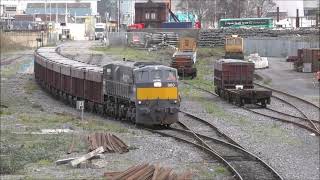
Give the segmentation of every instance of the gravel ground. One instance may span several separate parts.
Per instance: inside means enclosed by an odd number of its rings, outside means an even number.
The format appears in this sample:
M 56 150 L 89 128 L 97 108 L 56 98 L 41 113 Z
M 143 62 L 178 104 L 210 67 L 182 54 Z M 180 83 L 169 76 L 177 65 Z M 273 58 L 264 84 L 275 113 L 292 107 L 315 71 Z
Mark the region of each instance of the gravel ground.
M 237 142 L 263 159 L 279 172 L 286 179 L 319 179 L 319 138 L 312 135 L 307 131 L 292 125 L 279 122 L 253 114 L 223 101 L 219 98 L 204 93 L 192 92 L 187 95 L 183 93 L 182 109 L 210 121 Z M 191 170 L 197 174 L 199 179 L 218 179 L 229 178 L 227 170 L 221 170 L 221 164 L 212 160 L 197 149 L 169 138 L 162 137 L 136 127 L 131 124 L 116 121 L 90 113 L 85 113 L 85 119 L 100 122 L 105 126 L 110 125 L 122 128 L 129 129 L 125 132 L 113 131 L 117 135 L 133 148 L 127 154 L 105 154 L 104 158 L 95 161 L 100 161 L 108 165 L 102 169 L 90 168 L 71 168 L 67 166 L 56 166 L 51 164 L 44 166 L 37 164 L 30 164 L 18 175 L 6 175 L 1 178 L 10 179 L 25 177 L 52 177 L 57 179 L 70 178 L 97 178 L 107 171 L 123 170 L 131 165 L 143 162 L 159 162 L 164 165 L 172 167 L 177 171 Z M 38 88 L 29 95 L 23 85 L 29 81 L 34 81 L 32 75 L 26 74 L 18 74 L 10 78 L 1 79 L 1 101 L 13 105 L 17 113 L 1 117 L 1 127 L 16 131 L 22 129 L 15 122 L 19 113 L 27 113 L 44 115 L 59 113 L 68 113 L 75 117 L 79 116 L 79 112 L 73 108 L 62 103 Z M 69 42 L 65 45 L 73 48 L 67 48 L 61 51 L 78 58 L 87 63 L 89 59 L 81 54 L 93 54 L 87 49 L 98 42 Z M 283 83 L 283 87 L 275 78 L 271 85 L 278 84 L 286 90 L 285 84 L 291 92 L 312 99 L 316 98 L 316 93 L 309 89 L 304 93 L 302 88 L 296 91 L 296 84 Z M 286 112 L 292 112 L 292 108 L 285 106 L 278 102 L 273 102 L 271 107 Z M 112 60 L 112 57 L 104 57 L 96 53 L 91 63 L 99 63 Z M 72 124 L 62 124 L 58 127 L 74 127 L 78 132 L 89 133 L 93 130 L 80 128 Z M 72 157 L 86 152 L 82 151 L 69 155 Z M 294 82 L 306 82 L 295 78 Z M 31 105 L 38 105 L 42 111 Z M 67 157 L 64 153 L 60 158 Z M 37 128 L 44 128 L 42 124 Z M 291 90 L 289 86 L 295 87 Z
M 222 100 L 218 97 L 202 93 L 203 99 L 196 98 L 198 94 L 197 92 L 195 96 L 189 95 L 183 98 L 182 109 L 192 113 L 209 121 L 216 125 L 220 130 L 228 135 L 244 147 L 258 156 L 273 167 L 276 170 L 286 179 L 319 179 L 319 137 L 312 136 L 309 132 L 300 128 L 290 124 L 286 124 L 245 111 Z M 215 109 L 212 113 L 207 113 L 211 109 Z M 198 126 L 194 126 L 195 131 Z M 194 100 L 198 99 L 198 102 Z
M 293 70 L 292 63 L 286 62 L 285 58 L 274 58 L 268 57 L 269 65 L 269 69 L 256 70 L 256 74 L 260 75 L 264 79 L 263 81 L 272 87 L 292 94 L 310 101 L 318 105 L 318 107 L 320 102 L 319 99 L 319 84 L 315 81 L 313 73 L 305 73 L 297 72 Z
M 218 126 L 221 130 L 246 148 L 259 156 L 273 167 L 286 179 L 319 179 L 319 138 L 313 136 L 307 131 L 293 125 L 280 122 L 251 113 L 238 108 L 223 101 L 219 98 L 204 94 L 199 95 L 198 91 L 194 97 L 189 95 L 183 97 L 182 105 L 182 109 L 208 119 Z M 302 97 L 314 102 L 318 99 L 317 89 L 310 87 L 313 87 L 311 74 L 303 74 L 291 71 L 289 63 L 284 62 L 282 60 L 270 58 L 270 68 L 258 71 L 256 72 L 267 80 L 274 87 Z M 270 107 L 280 111 L 289 113 L 295 115 L 299 115 L 293 108 L 286 105 L 279 101 L 273 100 Z M 267 79 L 263 76 L 267 74 Z M 195 130 L 198 127 L 194 126 Z M 214 111 L 209 113 L 207 111 Z M 302 84 L 299 86 L 296 84 Z
M 37 86 L 33 76 L 30 72 L 33 72 L 33 59 L 31 55 L 19 59 L 8 66 L 2 67 L 9 70 L 11 66 L 17 67 L 11 71 L 17 71 L 18 73 L 9 74 L 1 79 L 1 104 L 9 107 L 5 111 L 10 113 L 1 115 L 1 132 L 8 131 L 18 133 L 17 136 L 24 137 L 24 133 L 28 133 L 45 128 L 70 128 L 75 130 L 76 138 L 76 143 L 83 143 L 84 135 L 96 131 L 95 128 L 99 129 L 105 127 L 110 127 L 110 131 L 122 139 L 129 145 L 131 149 L 128 153 L 122 154 L 105 154 L 104 158 L 93 161 L 107 165 L 103 168 L 74 168 L 64 165 L 57 166 L 51 161 L 44 163 L 40 161 L 26 164 L 23 169 L 12 175 L 1 175 L 1 179 L 40 178 L 64 179 L 99 178 L 104 172 L 111 171 L 119 171 L 124 170 L 132 165 L 145 162 L 155 163 L 159 163 L 164 166 L 171 167 L 178 172 L 191 170 L 195 175 L 195 179 L 221 179 L 230 178 L 228 171 L 220 163 L 213 160 L 201 151 L 184 143 L 178 142 L 174 139 L 160 136 L 141 129 L 130 123 L 120 122 L 90 113 L 84 113 L 84 122 L 72 122 L 49 124 L 44 121 L 37 124 L 29 124 L 25 121 L 33 120 L 32 118 L 40 117 L 42 118 L 54 116 L 58 114 L 66 114 L 79 120 L 80 112 L 73 108 L 55 99 Z M 86 147 L 66 156 L 66 152 L 52 149 L 52 151 L 58 151 L 59 159 L 70 157 L 76 157 L 86 153 Z M 64 149 L 68 148 L 71 142 L 71 135 L 66 134 L 67 138 L 63 145 Z M 78 124 L 90 124 L 90 121 L 99 123 L 92 128 L 88 126 L 83 127 Z M 25 147 L 25 141 L 14 142 Z M 25 116 L 31 117 L 32 119 L 20 120 Z M 35 138 L 42 138 L 46 135 L 36 135 Z M 31 83 L 33 87 L 29 87 Z M 32 54 L 32 52 L 27 53 Z

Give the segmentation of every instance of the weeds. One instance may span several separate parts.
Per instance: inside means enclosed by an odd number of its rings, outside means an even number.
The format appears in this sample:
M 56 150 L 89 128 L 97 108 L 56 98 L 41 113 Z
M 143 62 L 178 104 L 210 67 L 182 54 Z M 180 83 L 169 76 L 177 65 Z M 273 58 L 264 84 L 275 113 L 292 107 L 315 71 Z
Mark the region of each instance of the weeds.
M 171 60 L 171 56 L 173 53 L 173 51 L 169 49 L 163 49 L 156 51 L 152 51 L 150 52 L 146 50 L 138 50 L 133 48 L 127 47 L 94 47 L 96 48 L 91 48 L 91 50 L 103 52 L 110 55 L 114 55 L 118 57 L 120 59 L 124 58 L 128 60 L 139 61 L 150 61 L 159 62 L 165 64 L 169 64 Z
M 116 125 L 104 122 L 105 121 L 95 120 L 89 120 L 87 121 L 79 121 L 75 124 L 77 124 L 77 126 L 81 127 L 85 130 L 92 131 L 105 131 L 121 133 L 127 133 L 130 131 L 126 128 L 123 128 L 118 125 Z
M 65 142 L 69 141 L 68 136 L 60 134 L 58 135 L 41 135 L 43 136 L 35 135 L 20 135 L 14 134 L 8 131 L 1 131 L 2 136 L 1 139 L 1 150 L 0 173 L 3 174 L 10 174 L 15 173 L 24 168 L 25 165 L 31 163 L 39 163 L 42 165 L 47 165 L 49 164 L 58 158 L 62 151 L 65 152 L 67 147 Z
M 218 174 L 225 174 L 223 175 L 229 174 L 229 172 L 225 167 L 219 166 L 216 168 L 215 169 L 215 173 Z
M 24 85 L 24 89 L 27 94 L 31 94 L 35 91 L 39 89 L 38 86 L 35 82 L 36 81 L 30 80 Z
M 10 115 L 13 114 L 12 112 L 4 108 L 0 108 L 0 116 Z

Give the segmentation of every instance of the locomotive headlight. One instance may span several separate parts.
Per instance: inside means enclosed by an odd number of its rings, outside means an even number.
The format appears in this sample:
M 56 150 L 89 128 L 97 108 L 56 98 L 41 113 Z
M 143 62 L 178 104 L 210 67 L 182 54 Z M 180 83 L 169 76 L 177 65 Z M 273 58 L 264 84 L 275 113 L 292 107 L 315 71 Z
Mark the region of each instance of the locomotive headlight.
M 160 82 L 154 82 L 154 87 L 161 87 L 162 85 L 162 83 Z
M 138 104 L 141 104 L 143 102 L 139 101 L 138 100 Z
M 174 100 L 175 105 L 177 102 L 177 100 Z

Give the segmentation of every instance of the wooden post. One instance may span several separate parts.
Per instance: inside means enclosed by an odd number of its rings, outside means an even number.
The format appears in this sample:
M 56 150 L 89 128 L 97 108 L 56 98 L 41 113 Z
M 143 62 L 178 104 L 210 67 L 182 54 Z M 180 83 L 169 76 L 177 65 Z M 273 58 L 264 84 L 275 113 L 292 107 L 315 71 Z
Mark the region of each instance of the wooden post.
M 98 148 L 93 151 L 92 151 L 89 153 L 74 160 L 73 160 L 70 162 L 71 166 L 75 167 L 76 166 L 82 162 L 89 159 L 98 154 L 104 152 L 104 148 L 102 146 Z

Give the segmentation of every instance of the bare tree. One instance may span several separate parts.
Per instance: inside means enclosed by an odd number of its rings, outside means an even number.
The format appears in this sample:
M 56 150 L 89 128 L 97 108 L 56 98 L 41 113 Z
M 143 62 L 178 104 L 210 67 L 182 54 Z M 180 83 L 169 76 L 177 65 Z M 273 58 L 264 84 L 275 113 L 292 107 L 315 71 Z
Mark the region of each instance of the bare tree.
M 213 22 L 214 18 L 215 0 L 181 0 L 179 4 L 178 2 L 177 9 L 178 9 L 183 11 L 192 13 L 196 15 L 197 15 L 199 21 L 203 24 L 203 21 Z
M 243 12 L 241 14 L 242 17 L 257 17 L 257 8 L 259 7 L 261 8 L 260 12 L 262 17 L 266 15 L 268 13 L 266 12 L 274 11 L 276 6 L 274 0 L 247 0 L 243 3 L 245 4 L 245 8 Z

